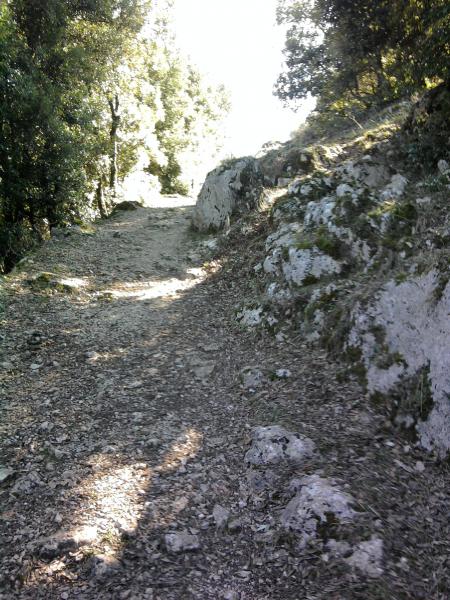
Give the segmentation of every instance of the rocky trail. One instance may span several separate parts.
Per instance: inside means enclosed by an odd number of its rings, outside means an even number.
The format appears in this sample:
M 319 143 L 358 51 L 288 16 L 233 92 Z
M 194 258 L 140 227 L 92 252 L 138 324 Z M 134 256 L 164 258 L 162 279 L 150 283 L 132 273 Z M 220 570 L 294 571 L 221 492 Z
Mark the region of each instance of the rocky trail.
M 258 252 L 258 228 L 246 239 L 229 239 L 229 247 L 212 260 L 205 239 L 189 231 L 191 208 L 178 199 L 164 199 L 153 207 L 120 212 L 88 232 L 59 233 L 7 279 L 2 331 L 0 446 L 0 597 L 4 599 L 109 599 L 340 600 L 405 599 L 442 600 L 450 598 L 449 565 L 448 466 L 436 463 L 374 410 L 356 380 L 339 377 L 343 368 L 292 331 L 275 337 L 266 332 L 244 330 L 234 317 L 248 290 L 248 252 Z

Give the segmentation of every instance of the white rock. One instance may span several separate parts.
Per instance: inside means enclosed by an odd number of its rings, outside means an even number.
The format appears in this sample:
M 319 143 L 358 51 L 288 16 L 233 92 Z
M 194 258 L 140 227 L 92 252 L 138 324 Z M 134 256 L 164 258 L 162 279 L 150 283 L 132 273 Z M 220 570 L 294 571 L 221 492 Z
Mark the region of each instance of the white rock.
M 266 292 L 266 296 L 272 304 L 276 304 L 282 306 L 286 306 L 290 304 L 293 299 L 293 295 L 290 289 L 286 287 L 281 287 L 278 283 L 274 282 L 268 286 Z
M 237 318 L 239 322 L 243 325 L 247 327 L 254 327 L 262 323 L 263 307 L 259 307 L 255 309 L 245 309 L 239 313 L 238 312 Z
M 440 455 L 445 456 L 450 450 L 450 341 L 450 286 L 449 282 L 442 290 L 440 274 L 436 269 L 414 277 L 400 283 L 391 280 L 382 288 L 367 308 L 356 305 L 352 314 L 354 326 L 349 335 L 349 345 L 360 348 L 367 371 L 368 389 L 370 393 L 377 392 L 387 394 L 404 378 L 411 378 L 425 368 L 429 370 L 430 389 L 433 397 L 433 407 L 427 419 L 418 423 L 417 428 L 422 446 L 429 450 L 435 449 Z M 374 328 L 384 330 L 385 343 L 390 353 L 401 356 L 402 360 L 393 364 L 387 369 L 379 368 L 377 358 L 377 341 L 373 333 Z M 436 301 L 436 291 L 439 290 L 439 297 Z
M 277 249 L 270 255 L 266 257 L 263 263 L 263 269 L 265 273 L 270 274 L 275 274 L 279 271 L 278 265 L 280 261 L 281 256 L 281 252 Z
M 315 449 L 315 445 L 313 441 L 307 437 L 300 434 L 290 432 L 279 426 L 270 426 L 266 427 L 258 427 L 253 430 L 251 447 L 247 452 L 245 456 L 245 461 L 250 464 L 255 465 L 272 465 L 284 462 L 299 464 L 312 456 Z
M 198 536 L 190 534 L 186 531 L 183 531 L 179 533 L 172 533 L 166 534 L 164 538 L 166 547 L 169 552 L 176 553 L 199 550 L 200 546 Z
M 450 172 L 450 166 L 448 162 L 446 160 L 442 159 L 443 160 L 439 160 L 438 165 L 438 169 L 442 175 L 448 175 Z
M 291 246 L 295 244 L 297 234 L 303 229 L 299 223 L 281 223 L 275 232 L 268 236 L 265 243 L 265 247 L 267 252 L 278 250 Z
M 215 363 L 206 363 L 201 365 L 197 366 L 193 369 L 195 375 L 197 379 L 203 380 L 206 379 L 211 376 L 215 369 L 216 365 Z
M 96 555 L 92 557 L 93 567 L 93 575 L 98 579 L 102 580 L 112 575 L 121 568 L 121 564 L 119 560 L 115 557 L 110 555 Z
M 348 522 L 354 519 L 355 513 L 352 507 L 353 499 L 349 494 L 342 492 L 332 480 L 322 478 L 317 475 L 311 475 L 293 481 L 292 486 L 298 491 L 280 515 L 281 523 L 284 528 L 299 533 L 299 547 L 305 547 L 308 541 L 316 537 L 318 524 L 327 524 L 328 515 L 332 514 L 339 522 Z
M 81 288 L 85 287 L 87 284 L 83 279 L 77 278 L 59 278 L 54 281 L 55 286 L 62 287 L 65 291 L 72 292 L 77 292 Z
M 340 184 L 336 189 L 336 197 L 341 198 L 348 194 L 350 194 L 350 195 L 354 193 L 354 189 L 349 185 L 344 183 L 345 184 Z
M 383 540 L 373 535 L 369 541 L 362 542 L 358 545 L 353 553 L 346 561 L 350 566 L 357 569 L 370 578 L 376 578 L 383 575 L 382 561 L 383 557 Z
M 425 466 L 423 462 L 421 461 L 417 461 L 415 465 L 415 470 L 420 473 L 424 472 L 425 470 Z
M 384 189 L 381 194 L 381 200 L 388 200 L 392 199 L 399 198 L 404 194 L 408 181 L 405 177 L 400 174 L 396 174 L 391 177 L 391 181 Z
M 29 495 L 33 493 L 39 487 L 44 485 L 44 482 L 41 478 L 37 472 L 31 472 L 27 475 L 25 475 L 18 479 L 11 490 L 12 495 Z
M 218 240 L 217 238 L 213 238 L 208 240 L 207 240 L 202 243 L 202 246 L 210 250 L 216 250 L 218 246 Z
M 330 196 L 326 196 L 319 201 L 312 201 L 308 203 L 304 219 L 305 226 L 309 227 L 323 225 L 327 225 L 332 221 L 336 204 L 335 198 Z
M 263 386 L 266 381 L 266 378 L 262 370 L 257 367 L 248 366 L 243 368 L 240 374 L 240 376 L 244 389 L 255 389 Z
M 341 558 L 351 553 L 351 547 L 349 543 L 345 541 L 338 541 L 330 538 L 326 545 L 326 549 L 332 556 Z
M 342 271 L 341 264 L 331 257 L 316 248 L 308 249 L 304 249 L 290 248 L 288 254 L 288 260 L 283 262 L 282 270 L 285 278 L 288 283 L 292 283 L 296 285 L 302 285 L 307 278 L 313 276 L 317 281 L 325 275 L 338 274 Z
M 200 231 L 219 230 L 225 227 L 233 213 L 252 209 L 257 207 L 261 200 L 263 190 L 262 185 L 263 177 L 256 160 L 252 158 L 245 158 L 234 161 L 228 168 L 221 166 L 210 172 L 207 176 L 197 200 L 192 219 L 193 227 Z
M 15 471 L 11 468 L 5 467 L 0 466 L 0 484 L 1 484 L 6 481 L 11 477 L 14 475 Z
M 275 372 L 276 377 L 277 377 L 280 379 L 286 379 L 290 377 L 291 377 L 291 371 L 287 369 L 277 369 Z
M 80 547 L 94 544 L 98 538 L 98 529 L 94 526 L 84 526 L 79 529 L 72 532 L 68 532 L 63 530 L 58 531 L 51 536 L 42 540 L 40 548 L 40 555 L 44 558 L 53 558 Z

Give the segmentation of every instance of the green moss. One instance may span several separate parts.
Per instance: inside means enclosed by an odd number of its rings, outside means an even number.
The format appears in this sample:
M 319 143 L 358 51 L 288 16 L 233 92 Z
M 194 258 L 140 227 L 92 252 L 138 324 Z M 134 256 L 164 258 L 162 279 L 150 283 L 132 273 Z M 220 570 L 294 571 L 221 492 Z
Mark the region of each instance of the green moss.
M 305 213 L 306 203 L 304 199 L 294 197 L 289 194 L 285 194 L 276 200 L 270 209 L 269 218 L 272 220 L 276 211 L 281 213 L 284 221 L 301 221 Z
M 394 353 L 391 353 L 387 352 L 383 352 L 380 357 L 378 357 L 375 363 L 378 368 L 387 370 L 392 366 L 396 364 L 402 365 L 406 365 L 406 362 L 402 354 L 398 352 Z
M 348 360 L 352 361 L 359 362 L 362 360 L 362 351 L 360 347 L 352 346 L 348 346 L 345 351 L 345 356 Z
M 323 311 L 330 310 L 334 305 L 333 301 L 337 298 L 337 290 L 332 290 L 329 292 L 325 292 L 318 297 L 315 301 L 308 304 L 304 310 L 304 317 L 306 321 L 311 321 L 316 311 L 321 310 Z
M 370 398 L 376 407 L 389 414 L 393 421 L 397 415 L 408 415 L 412 417 L 414 421 L 423 420 L 427 419 L 433 407 L 433 396 L 431 383 L 429 373 L 429 364 L 421 369 L 414 375 L 401 380 L 394 389 L 387 393 L 376 392 L 372 394 Z M 403 362 L 403 357 L 392 355 L 398 361 Z
M 349 381 L 349 373 L 348 369 L 341 369 L 336 372 L 336 381 L 339 383 L 345 383 Z
M 363 387 L 367 386 L 367 372 L 366 368 L 362 362 L 360 363 L 356 363 L 352 364 L 349 368 L 349 371 L 356 376 L 359 382 Z
M 422 183 L 422 187 L 428 192 L 433 192 L 431 193 L 445 191 L 448 189 L 448 177 L 440 174 L 438 175 L 430 175 L 424 179 Z
M 83 234 L 88 235 L 94 235 L 96 232 L 96 228 L 92 225 L 88 223 L 84 223 L 80 225 L 80 228 Z
M 367 370 L 364 364 L 363 360 L 362 351 L 360 347 L 354 346 L 347 346 L 345 350 L 343 355 L 345 360 L 346 360 L 350 363 L 349 367 L 349 371 L 356 376 L 359 381 L 363 386 L 367 385 Z
M 318 249 L 328 255 L 335 259 L 339 259 L 341 254 L 341 245 L 339 241 L 336 237 L 331 235 L 327 232 L 319 231 L 315 239 L 315 244 Z
M 49 283 L 55 276 L 55 274 L 50 272 L 41 272 L 32 279 L 33 283 L 38 283 L 36 284 L 43 283 Z
M 370 222 L 365 214 L 360 214 L 355 220 L 352 226 L 352 230 L 356 233 L 359 238 L 368 241 L 374 240 L 378 237 L 376 233 Z
M 433 395 L 430 377 L 430 371 L 429 364 L 421 369 L 415 374 L 407 379 L 403 380 L 397 388 L 390 396 L 394 402 L 396 411 L 401 414 L 410 414 L 417 420 L 426 420 L 428 417 L 433 407 Z
M 396 237 L 392 235 L 386 235 L 381 238 L 381 242 L 382 246 L 388 249 L 392 250 L 397 251 L 401 249 L 401 240 L 400 240 Z
M 301 250 L 309 250 L 315 247 L 322 252 L 336 259 L 340 258 L 341 254 L 341 244 L 337 238 L 329 232 L 325 226 L 320 226 L 314 236 L 308 236 L 303 233 L 297 236 L 298 240 L 295 245 L 296 249 Z
M 443 296 L 445 290 L 450 280 L 450 273 L 441 273 L 439 276 L 437 285 L 433 291 L 433 300 L 435 304 L 439 303 Z
M 295 248 L 299 250 L 304 250 L 311 249 L 315 246 L 314 245 L 313 241 L 309 239 L 304 239 L 299 241 L 295 243 Z
M 388 397 L 380 392 L 376 391 L 378 392 L 373 392 L 370 396 L 369 400 L 377 410 L 385 412 L 386 410 L 390 411 L 390 403 Z
M 410 223 L 414 223 L 417 219 L 418 215 L 416 206 L 411 202 L 406 202 L 402 203 L 396 203 L 391 213 L 393 219 L 395 220 L 406 221 Z
M 400 272 L 395 275 L 395 280 L 398 285 L 405 282 L 408 278 L 408 274 L 404 272 Z
M 367 213 L 368 217 L 373 219 L 379 221 L 384 215 L 389 214 L 394 210 L 396 203 L 392 200 L 388 200 L 377 206 Z
M 343 306 L 337 306 L 329 312 L 327 318 L 327 326 L 324 334 L 321 339 L 324 346 L 333 356 L 341 356 L 342 349 L 350 331 L 350 323 L 348 319 L 348 313 L 344 310 Z
M 316 284 L 319 280 L 318 278 L 313 275 L 309 275 L 305 277 L 302 284 L 303 286 L 307 286 Z
M 372 334 L 374 337 L 378 345 L 383 346 L 385 345 L 386 336 L 386 332 L 384 327 L 380 325 L 372 325 L 369 330 Z

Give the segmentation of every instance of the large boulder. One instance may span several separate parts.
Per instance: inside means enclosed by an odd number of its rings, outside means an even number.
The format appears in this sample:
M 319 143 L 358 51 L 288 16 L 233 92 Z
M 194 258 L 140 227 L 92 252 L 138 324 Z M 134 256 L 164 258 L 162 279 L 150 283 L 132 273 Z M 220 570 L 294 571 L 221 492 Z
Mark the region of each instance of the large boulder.
M 262 201 L 263 195 L 263 177 L 257 162 L 254 158 L 241 158 L 229 162 L 216 168 L 208 174 L 199 195 L 194 211 L 192 222 L 194 229 L 202 232 L 222 230 L 229 222 L 230 217 L 234 214 L 239 214 L 249 211 L 258 207 Z

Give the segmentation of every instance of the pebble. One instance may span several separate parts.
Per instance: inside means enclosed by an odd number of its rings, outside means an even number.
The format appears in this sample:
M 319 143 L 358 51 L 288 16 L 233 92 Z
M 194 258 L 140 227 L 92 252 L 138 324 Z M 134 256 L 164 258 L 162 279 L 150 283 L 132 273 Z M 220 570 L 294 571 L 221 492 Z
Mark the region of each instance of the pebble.
M 424 472 L 425 470 L 425 466 L 423 462 L 421 461 L 417 461 L 415 465 L 415 470 L 420 473 Z
M 280 379 L 286 379 L 290 377 L 291 377 L 291 371 L 287 369 L 277 369 L 275 373 L 276 377 Z
M 7 467 L 4 467 L 0 466 L 0 484 L 6 481 L 11 477 L 14 475 L 15 471 Z
M 219 504 L 215 504 L 213 511 L 213 516 L 217 529 L 221 529 L 225 528 L 230 516 L 230 511 Z

